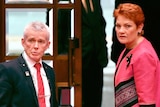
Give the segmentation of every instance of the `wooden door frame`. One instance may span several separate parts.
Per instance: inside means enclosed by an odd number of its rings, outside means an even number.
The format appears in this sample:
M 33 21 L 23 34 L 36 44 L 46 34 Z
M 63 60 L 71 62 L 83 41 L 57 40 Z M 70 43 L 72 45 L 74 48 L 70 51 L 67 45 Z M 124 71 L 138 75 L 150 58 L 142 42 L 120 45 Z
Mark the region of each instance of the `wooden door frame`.
M 4 62 L 5 60 L 5 39 L 4 35 L 5 31 L 4 33 L 5 29 L 5 21 L 4 18 L 5 18 L 4 14 L 5 16 L 4 11 L 4 0 L 0 0 L 0 13 L 2 17 L 0 17 L 0 24 L 1 22 L 0 27 L 0 34 L 1 32 L 0 43 L 1 47 L 0 54 L 0 62 Z M 4 16 L 4 17 L 3 18 L 3 16 Z
M 75 27 L 75 35 L 78 39 L 79 37 L 79 47 L 80 49 L 75 50 L 75 57 L 79 58 L 76 60 L 75 61 L 75 76 L 76 74 L 75 82 L 79 83 L 81 85 L 79 86 L 75 86 L 75 91 L 77 92 L 75 96 L 75 103 L 76 103 L 75 107 L 82 107 L 82 44 L 81 40 L 82 42 L 81 35 L 82 35 L 81 32 L 81 0 L 74 0 L 76 1 L 75 6 L 75 20 L 76 18 L 75 22 L 75 26 L 79 26 L 77 27 Z

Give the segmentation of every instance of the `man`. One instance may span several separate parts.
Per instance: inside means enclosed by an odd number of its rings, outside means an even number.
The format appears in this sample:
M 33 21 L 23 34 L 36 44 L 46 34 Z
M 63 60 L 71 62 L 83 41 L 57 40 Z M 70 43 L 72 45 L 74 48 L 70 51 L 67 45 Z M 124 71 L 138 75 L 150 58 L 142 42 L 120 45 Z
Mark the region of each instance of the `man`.
M 52 68 L 42 61 L 42 57 L 44 54 L 45 50 L 49 47 L 50 43 L 49 38 L 50 34 L 47 26 L 44 24 L 40 22 L 33 22 L 28 25 L 25 28 L 23 37 L 21 40 L 22 45 L 24 49 L 24 52 L 17 58 L 13 60 L 7 61 L 9 62 L 4 62 L 0 64 L 0 107 L 57 107 L 56 95 L 55 88 L 55 76 L 54 71 Z M 38 71 L 35 65 L 37 62 L 40 66 L 40 75 L 38 75 Z M 42 78 L 42 82 L 38 79 L 39 77 Z M 41 87 L 38 83 L 42 83 Z M 43 102 L 40 101 L 43 100 Z
M 100 2 L 100 0 L 82 0 L 82 99 L 83 103 L 82 107 L 101 107 L 102 99 L 103 78 L 103 68 L 107 66 L 108 62 L 108 56 L 106 44 L 107 44 L 105 31 L 106 23 L 104 19 Z

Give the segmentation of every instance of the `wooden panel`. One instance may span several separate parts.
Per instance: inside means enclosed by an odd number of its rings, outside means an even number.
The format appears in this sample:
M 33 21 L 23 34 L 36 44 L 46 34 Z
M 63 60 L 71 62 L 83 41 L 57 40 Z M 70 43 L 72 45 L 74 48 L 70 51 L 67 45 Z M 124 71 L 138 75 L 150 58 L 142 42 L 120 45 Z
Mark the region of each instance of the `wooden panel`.
M 56 74 L 56 82 L 68 82 L 68 60 L 67 56 L 63 55 L 59 55 L 61 56 L 57 56 L 54 61 L 54 66 Z
M 0 39 L 0 47 L 1 45 L 0 52 L 0 62 L 6 61 L 5 60 L 5 20 L 4 7 L 4 0 L 0 0 L 0 15 L 1 13 L 0 20 L 0 34 L 1 32 Z

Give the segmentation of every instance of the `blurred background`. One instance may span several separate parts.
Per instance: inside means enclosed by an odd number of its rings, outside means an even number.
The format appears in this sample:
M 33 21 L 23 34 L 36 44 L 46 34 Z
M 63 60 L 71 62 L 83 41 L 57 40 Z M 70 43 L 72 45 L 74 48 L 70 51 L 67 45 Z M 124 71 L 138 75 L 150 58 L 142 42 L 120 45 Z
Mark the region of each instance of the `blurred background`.
M 114 20 L 113 19 L 112 12 L 113 14 L 114 5 L 115 1 L 113 0 L 101 0 L 101 5 L 103 10 L 103 14 L 105 19 L 107 23 L 106 30 L 107 36 L 106 40 L 107 38 L 108 45 L 107 43 L 109 58 L 109 63 L 107 67 L 105 68 L 104 69 L 104 79 L 103 94 L 102 107 L 114 107 L 114 92 L 113 83 L 114 85 L 113 80 L 114 78 L 113 77 L 115 69 L 115 63 L 111 61 L 110 56 L 111 51 L 112 39 L 112 32 Z

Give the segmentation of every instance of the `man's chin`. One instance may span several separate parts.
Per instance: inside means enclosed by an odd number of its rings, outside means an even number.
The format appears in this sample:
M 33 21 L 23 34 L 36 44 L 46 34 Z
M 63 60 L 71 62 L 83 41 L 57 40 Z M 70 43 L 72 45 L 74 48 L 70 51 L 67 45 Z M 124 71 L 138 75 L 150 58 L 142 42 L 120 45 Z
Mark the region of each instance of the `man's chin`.
M 36 56 L 32 56 L 32 60 L 36 61 L 34 62 L 39 62 L 40 58 Z

